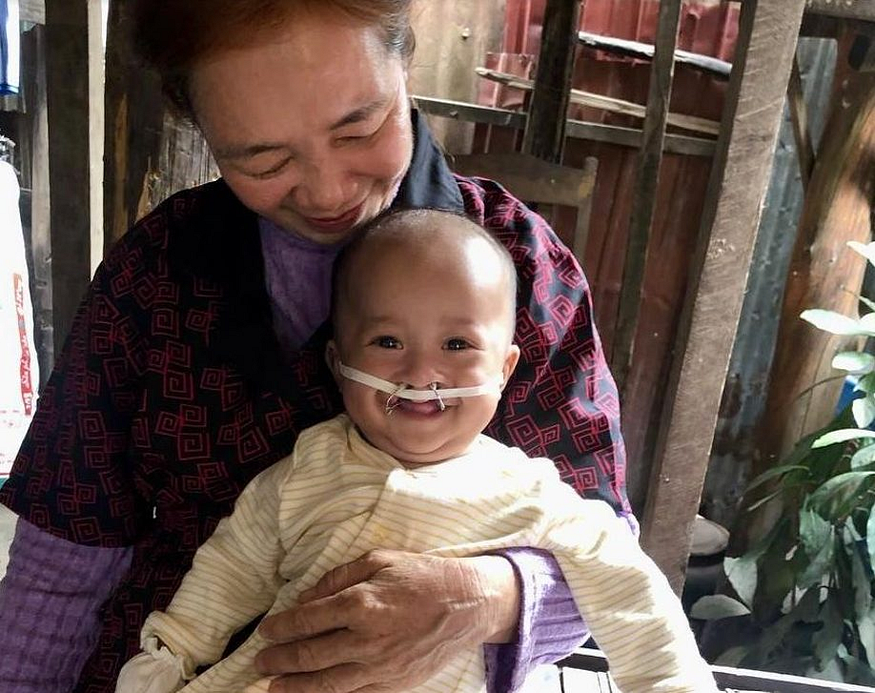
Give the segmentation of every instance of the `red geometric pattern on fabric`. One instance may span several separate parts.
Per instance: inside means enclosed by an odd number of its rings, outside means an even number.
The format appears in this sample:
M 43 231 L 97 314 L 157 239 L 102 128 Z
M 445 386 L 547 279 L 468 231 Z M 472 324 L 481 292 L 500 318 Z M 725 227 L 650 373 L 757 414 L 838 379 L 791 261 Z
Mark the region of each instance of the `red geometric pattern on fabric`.
M 83 673 L 76 693 L 111 693 L 119 666 L 139 648 L 138 632 L 148 612 L 167 606 L 196 550 L 230 509 L 241 490 L 256 474 L 290 452 L 300 430 L 339 412 L 339 401 L 319 344 L 306 347 L 279 371 L 257 375 L 276 350 L 268 336 L 238 345 L 239 335 L 258 335 L 250 327 L 267 302 L 246 303 L 240 250 L 234 245 L 248 227 L 258 254 L 256 224 L 219 183 L 177 194 L 145 218 L 113 249 L 99 269 L 50 378 L 10 478 L 0 492 L 0 501 L 40 528 L 62 538 L 90 546 L 135 546 L 131 571 L 104 608 L 100 639 Z M 589 290 L 575 260 L 542 220 L 493 183 L 458 178 L 467 213 L 493 232 L 512 254 L 519 271 L 519 307 L 516 339 L 523 355 L 487 433 L 532 455 L 553 458 L 563 478 L 585 495 L 603 498 L 617 508 L 627 507 L 623 475 L 625 467 L 616 393 L 592 326 Z M 234 269 L 225 275 L 174 263 L 174 244 L 186 242 L 188 233 L 195 234 L 193 258 L 215 246 L 222 247 L 204 263 L 225 262 Z M 230 208 L 229 214 L 208 216 L 202 210 Z M 250 352 L 242 361 L 226 355 Z

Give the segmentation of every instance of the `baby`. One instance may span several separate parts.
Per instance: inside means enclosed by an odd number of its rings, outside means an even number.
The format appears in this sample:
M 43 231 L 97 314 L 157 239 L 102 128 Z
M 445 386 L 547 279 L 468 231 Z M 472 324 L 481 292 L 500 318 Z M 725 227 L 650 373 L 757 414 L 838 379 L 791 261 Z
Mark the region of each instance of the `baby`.
M 141 634 L 144 651 L 123 667 L 116 690 L 120 693 L 178 691 L 197 693 L 268 691 L 269 680 L 260 678 L 253 666 L 254 655 L 269 644 L 257 631 L 226 659 L 219 660 L 232 634 L 262 613 L 287 610 L 328 571 L 378 547 L 453 557 L 482 554 L 507 546 L 535 546 L 551 551 L 561 566 L 583 617 L 608 659 L 615 680 L 624 692 L 717 691 L 707 664 L 701 658 L 677 598 L 653 562 L 642 552 L 628 527 L 603 501 L 583 500 L 560 479 L 551 460 L 533 458 L 483 435 L 518 359 L 520 349 L 513 344 L 516 282 L 514 265 L 507 251 L 487 232 L 467 219 L 445 212 L 422 210 L 392 213 L 365 228 L 337 259 L 333 297 L 335 339 L 328 345 L 327 358 L 341 391 L 347 413 L 302 432 L 292 455 L 259 474 L 243 491 L 232 513 L 201 548 L 167 611 L 150 614 Z M 472 648 L 416 690 L 470 692 L 486 690 L 482 648 Z M 194 669 L 219 661 L 196 679 Z

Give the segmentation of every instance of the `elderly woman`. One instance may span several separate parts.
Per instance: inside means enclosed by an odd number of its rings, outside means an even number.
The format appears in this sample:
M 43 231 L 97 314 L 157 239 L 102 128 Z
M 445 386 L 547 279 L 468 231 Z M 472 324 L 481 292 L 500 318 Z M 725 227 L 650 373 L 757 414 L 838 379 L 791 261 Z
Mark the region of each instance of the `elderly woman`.
M 4 642 L 0 684 L 3 691 L 109 693 L 122 663 L 139 649 L 138 634 L 148 612 L 165 608 L 199 547 L 253 476 L 290 452 L 300 430 L 337 414 L 341 404 L 322 356 L 327 338 L 331 267 L 336 253 L 359 226 L 390 208 L 431 207 L 463 212 L 491 231 L 513 254 L 519 278 L 517 334 L 522 359 L 487 433 L 534 456 L 549 456 L 581 493 L 604 498 L 620 513 L 627 512 L 617 398 L 594 327 L 587 284 L 575 260 L 540 218 L 494 183 L 452 176 L 406 92 L 406 69 L 413 49 L 408 0 L 127 0 L 143 57 L 160 73 L 169 99 L 199 126 L 217 160 L 223 179 L 175 195 L 138 223 L 107 256 L 91 284 L 0 500 L 20 516 L 0 597 Z M 316 599 L 266 621 L 264 633 L 277 644 L 263 651 L 256 663 L 265 674 L 281 674 L 272 691 L 402 691 L 428 678 L 453 649 L 485 642 L 490 690 L 514 690 L 534 664 L 555 658 L 579 642 L 585 630 L 560 571 L 550 554 L 521 547 L 471 559 L 440 559 L 396 552 L 369 554 L 331 573 L 317 586 Z M 322 634 L 340 627 L 354 632 L 354 645 L 340 652 L 324 646 Z

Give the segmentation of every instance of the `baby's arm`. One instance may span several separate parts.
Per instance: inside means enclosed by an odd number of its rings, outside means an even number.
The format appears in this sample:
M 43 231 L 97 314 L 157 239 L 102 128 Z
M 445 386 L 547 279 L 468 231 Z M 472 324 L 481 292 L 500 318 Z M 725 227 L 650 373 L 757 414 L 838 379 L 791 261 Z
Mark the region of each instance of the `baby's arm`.
M 600 648 L 606 653 L 613 676 L 624 693 L 648 692 L 667 693 L 714 693 L 717 688 L 707 663 L 702 659 L 679 600 L 658 568 L 640 547 L 620 518 L 602 501 L 581 501 L 570 488 L 563 485 L 547 494 L 545 509 L 569 509 L 549 522 L 543 547 L 552 550 L 567 579 L 583 616 Z
M 284 460 L 263 472 L 246 487 L 237 501 L 232 515 L 222 520 L 211 537 L 198 549 L 192 566 L 166 611 L 149 614 L 141 633 L 141 644 L 146 651 L 126 664 L 119 677 L 117 690 L 125 693 L 171 691 L 177 690 L 183 680 L 193 678 L 196 667 L 219 661 L 231 635 L 270 608 L 283 581 L 277 572 L 282 556 L 278 518 L 280 487 L 286 480 L 292 463 Z

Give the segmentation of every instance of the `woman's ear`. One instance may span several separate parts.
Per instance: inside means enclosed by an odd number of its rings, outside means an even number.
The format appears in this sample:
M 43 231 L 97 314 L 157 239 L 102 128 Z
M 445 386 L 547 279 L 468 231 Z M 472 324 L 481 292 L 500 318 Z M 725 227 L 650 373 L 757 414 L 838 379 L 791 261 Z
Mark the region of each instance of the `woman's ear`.
M 342 388 L 343 377 L 341 376 L 339 367 L 340 361 L 339 353 L 335 342 L 333 339 L 328 341 L 326 347 L 325 356 L 326 362 L 334 378 L 338 388 Z
M 508 350 L 502 369 L 502 375 L 503 379 L 502 386 L 502 390 L 503 390 L 515 369 L 519 360 L 520 354 L 520 348 L 515 344 L 511 344 Z

